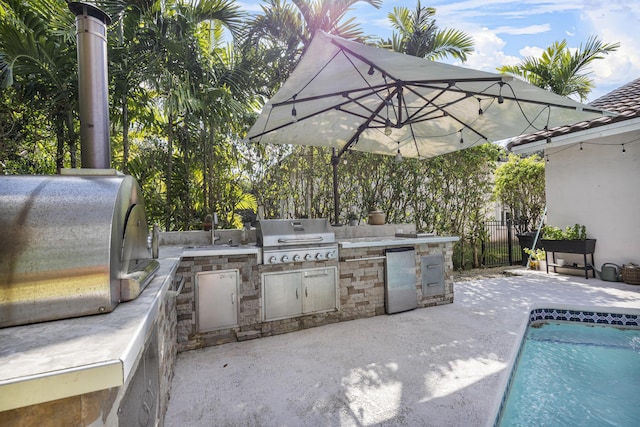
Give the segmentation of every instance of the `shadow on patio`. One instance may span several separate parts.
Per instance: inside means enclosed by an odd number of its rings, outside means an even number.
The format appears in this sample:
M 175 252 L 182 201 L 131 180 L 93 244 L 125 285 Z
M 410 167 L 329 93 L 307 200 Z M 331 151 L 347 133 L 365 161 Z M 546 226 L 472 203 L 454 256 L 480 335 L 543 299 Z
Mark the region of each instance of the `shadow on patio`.
M 640 308 L 640 287 L 578 277 L 527 273 L 523 276 L 482 279 L 455 283 L 455 303 L 391 315 L 340 323 L 277 336 L 181 353 L 177 360 L 169 407 L 165 421 L 165 426 L 380 426 L 384 425 L 439 426 L 479 426 L 492 421 L 496 400 L 501 396 L 508 372 L 531 306 L 562 304 L 589 306 Z

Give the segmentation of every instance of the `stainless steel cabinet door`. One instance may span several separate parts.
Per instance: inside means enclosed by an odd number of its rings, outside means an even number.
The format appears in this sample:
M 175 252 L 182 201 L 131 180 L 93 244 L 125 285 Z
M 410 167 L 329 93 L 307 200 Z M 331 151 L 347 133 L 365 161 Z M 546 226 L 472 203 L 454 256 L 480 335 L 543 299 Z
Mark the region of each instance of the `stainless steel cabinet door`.
M 385 250 L 386 259 L 385 264 L 385 309 L 388 314 L 410 310 L 417 307 L 417 278 L 416 271 L 415 248 L 393 248 Z
M 264 316 L 265 320 L 271 320 L 295 316 L 302 313 L 302 298 L 301 289 L 302 273 L 298 271 L 290 272 L 267 273 L 263 274 L 263 282 Z
M 303 312 L 306 313 L 322 311 L 335 310 L 337 306 L 336 295 L 337 271 L 336 267 L 308 270 L 304 271 L 303 275 L 302 290 L 304 294 Z
M 197 322 L 196 327 L 198 332 L 202 332 L 233 327 L 238 325 L 238 300 L 239 274 L 238 270 L 226 270 L 224 271 L 202 272 L 196 274 L 196 315 Z
M 430 296 L 441 295 L 445 294 L 444 269 L 444 256 L 442 255 L 421 256 L 422 291 L 423 297 Z

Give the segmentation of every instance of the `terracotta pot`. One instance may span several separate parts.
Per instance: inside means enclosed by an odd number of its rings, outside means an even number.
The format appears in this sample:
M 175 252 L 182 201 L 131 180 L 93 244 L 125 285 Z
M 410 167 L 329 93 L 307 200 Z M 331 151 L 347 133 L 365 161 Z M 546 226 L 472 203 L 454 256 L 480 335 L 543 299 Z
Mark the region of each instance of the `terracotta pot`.
M 371 225 L 381 225 L 385 224 L 386 216 L 384 212 L 380 211 L 370 211 L 368 215 L 368 223 Z

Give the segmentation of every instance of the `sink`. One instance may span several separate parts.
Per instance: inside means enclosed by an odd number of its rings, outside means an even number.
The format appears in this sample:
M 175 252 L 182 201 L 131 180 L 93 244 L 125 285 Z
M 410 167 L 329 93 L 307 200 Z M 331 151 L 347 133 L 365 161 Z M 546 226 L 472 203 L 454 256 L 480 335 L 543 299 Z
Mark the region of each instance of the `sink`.
M 435 233 L 415 232 L 411 233 L 396 233 L 395 235 L 396 237 L 411 238 L 413 238 L 434 237 Z
M 207 245 L 189 245 L 184 247 L 184 250 L 220 250 L 233 248 L 244 249 L 255 248 L 258 247 L 254 244 L 247 244 L 243 245 L 239 244 L 217 244 L 213 245 L 209 244 Z
M 195 245 L 185 246 L 185 249 L 214 249 L 226 247 L 229 247 L 228 243 L 223 245 Z

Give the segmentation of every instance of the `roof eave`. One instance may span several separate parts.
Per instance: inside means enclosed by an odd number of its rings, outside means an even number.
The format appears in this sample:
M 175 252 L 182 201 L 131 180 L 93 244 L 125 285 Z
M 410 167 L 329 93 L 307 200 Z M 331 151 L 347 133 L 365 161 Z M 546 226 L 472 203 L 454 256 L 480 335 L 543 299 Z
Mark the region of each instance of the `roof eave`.
M 546 137 L 541 137 L 541 139 L 524 144 L 509 147 L 510 151 L 516 154 L 524 154 L 555 147 L 560 147 L 599 138 L 604 138 L 618 134 L 640 130 L 640 116 L 632 119 L 617 122 L 607 125 L 595 127 L 562 135 L 553 136 L 548 143 Z

